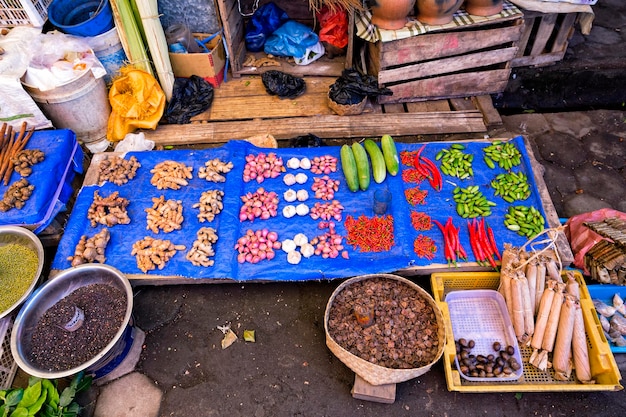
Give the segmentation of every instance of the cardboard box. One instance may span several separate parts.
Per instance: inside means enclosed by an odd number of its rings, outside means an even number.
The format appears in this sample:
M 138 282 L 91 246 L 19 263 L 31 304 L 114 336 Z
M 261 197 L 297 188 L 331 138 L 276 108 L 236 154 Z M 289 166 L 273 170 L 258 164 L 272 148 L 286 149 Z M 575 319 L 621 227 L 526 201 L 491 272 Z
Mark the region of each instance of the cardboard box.
M 187 78 L 192 75 L 196 75 L 202 77 L 215 87 L 217 87 L 223 82 L 226 57 L 221 35 L 218 35 L 207 44 L 207 48 L 211 51 L 208 53 L 174 53 L 170 52 L 169 55 L 174 75 L 177 77 L 183 77 Z M 207 38 L 211 34 L 202 34 L 194 33 L 195 37 L 200 40 Z

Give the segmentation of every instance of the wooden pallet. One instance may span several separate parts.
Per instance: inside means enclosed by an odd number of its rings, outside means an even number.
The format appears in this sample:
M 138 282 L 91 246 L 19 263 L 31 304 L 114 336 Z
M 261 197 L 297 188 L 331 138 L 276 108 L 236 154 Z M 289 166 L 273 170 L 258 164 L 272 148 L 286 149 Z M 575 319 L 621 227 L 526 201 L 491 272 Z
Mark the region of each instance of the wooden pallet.
M 369 103 L 363 114 L 352 116 L 337 116 L 327 106 L 327 94 L 329 87 L 336 79 L 331 77 L 306 77 L 307 91 L 299 98 L 282 100 L 275 96 L 271 96 L 265 91 L 260 77 L 250 76 L 228 81 L 216 89 L 212 106 L 205 112 L 192 118 L 192 123 L 181 125 L 161 125 L 155 130 L 144 131 L 146 137 L 159 145 L 181 145 L 220 144 L 232 139 L 241 139 L 261 134 L 269 133 L 280 141 L 311 133 L 323 138 L 358 138 L 388 134 L 400 136 L 464 133 L 485 133 L 488 126 L 502 124 L 498 112 L 494 109 L 490 96 L 451 99 L 411 103 L 388 104 L 384 105 Z
M 517 67 L 528 66 L 539 67 L 553 64 L 563 59 L 567 49 L 569 40 L 572 36 L 574 31 L 574 25 L 578 17 L 578 13 L 544 13 L 524 10 L 524 30 L 520 39 L 518 52 L 511 62 L 511 67 Z

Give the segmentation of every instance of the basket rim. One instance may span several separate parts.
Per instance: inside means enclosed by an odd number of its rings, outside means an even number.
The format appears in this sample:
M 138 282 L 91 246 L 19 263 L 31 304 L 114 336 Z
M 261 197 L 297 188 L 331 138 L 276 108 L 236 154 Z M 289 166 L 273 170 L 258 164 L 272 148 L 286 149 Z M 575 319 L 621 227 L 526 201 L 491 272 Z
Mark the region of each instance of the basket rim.
M 380 273 L 363 275 L 350 278 L 339 285 L 330 296 L 326 306 L 324 317 L 324 327 L 327 346 L 342 362 L 366 381 L 372 385 L 379 385 L 402 382 L 419 376 L 429 371 L 432 366 L 440 360 L 444 353 L 446 340 L 446 330 L 443 314 L 433 297 L 425 290 L 415 283 L 403 277 L 393 274 Z M 410 286 L 426 299 L 433 309 L 438 325 L 438 337 L 439 344 L 437 353 L 431 363 L 418 368 L 402 369 L 394 369 L 375 364 L 359 357 L 346 350 L 333 339 L 328 330 L 328 323 L 330 308 L 337 295 L 347 287 L 357 282 L 374 278 L 386 278 L 401 282 Z

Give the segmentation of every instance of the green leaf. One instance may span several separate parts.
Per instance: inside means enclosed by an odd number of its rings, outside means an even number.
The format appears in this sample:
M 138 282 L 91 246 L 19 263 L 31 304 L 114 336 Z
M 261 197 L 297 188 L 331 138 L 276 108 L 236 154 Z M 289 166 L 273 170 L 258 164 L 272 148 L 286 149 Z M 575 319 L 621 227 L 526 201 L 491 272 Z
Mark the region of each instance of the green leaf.
M 76 393 L 81 392 L 88 389 L 91 385 L 93 380 L 93 376 L 92 375 L 88 375 L 81 379 L 81 381 L 77 384 L 76 389 Z
M 36 402 L 32 405 L 28 407 L 29 415 L 34 416 L 40 411 L 43 405 L 47 398 L 47 391 L 44 390 Z
M 23 394 L 24 390 L 22 388 L 18 388 L 9 392 L 6 398 L 6 404 L 10 407 L 15 406 L 21 401 Z
M 47 399 L 46 403 L 50 405 L 53 410 L 57 409 L 59 402 L 59 394 L 57 388 L 54 383 L 49 380 L 45 379 L 42 382 L 42 386 L 46 389 L 47 393 Z
M 23 396 L 19 403 L 18 402 L 18 407 L 28 408 L 36 403 L 39 398 L 41 394 L 42 389 L 42 385 L 41 381 L 37 381 L 35 384 L 28 387 L 24 391 Z
M 47 403 L 43 405 L 42 410 L 40 413 L 40 417 L 55 417 L 56 415 L 56 408 L 51 406 L 51 405 Z
M 66 407 L 71 403 L 74 398 L 76 394 L 76 391 L 74 387 L 70 386 L 66 388 L 65 388 L 61 394 L 59 402 L 59 406 L 62 407 Z
M 515 396 L 516 400 L 518 400 L 518 401 L 522 399 L 523 395 L 522 393 L 516 393 Z
M 62 416 L 65 417 L 77 417 L 80 411 L 80 406 L 76 403 L 72 403 L 64 410 L 63 411 Z
M 10 417 L 29 417 L 28 409 L 23 407 L 17 407 L 10 415 Z
M 5 417 L 7 417 L 10 410 L 10 407 L 5 404 L 1 404 L 3 405 L 0 405 L 0 416 Z

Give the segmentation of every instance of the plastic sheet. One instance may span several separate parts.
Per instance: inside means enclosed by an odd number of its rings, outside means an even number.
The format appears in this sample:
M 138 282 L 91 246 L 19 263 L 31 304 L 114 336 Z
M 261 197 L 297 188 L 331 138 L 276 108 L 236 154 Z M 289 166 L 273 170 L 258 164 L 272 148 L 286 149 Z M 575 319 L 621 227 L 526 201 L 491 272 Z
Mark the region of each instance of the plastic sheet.
M 262 74 L 262 81 L 267 93 L 271 95 L 276 95 L 281 98 L 286 98 L 293 99 L 303 94 L 306 89 L 306 83 L 304 79 L 276 70 L 269 70 Z
M 185 124 L 190 122 L 191 117 L 199 114 L 208 109 L 211 105 L 213 100 L 214 92 L 213 86 L 201 77 L 194 75 L 188 78 L 176 78 L 173 91 L 173 95 L 166 107 L 164 117 L 168 123 L 177 124 Z
M 246 26 L 245 42 L 247 50 L 251 52 L 258 52 L 263 50 L 267 37 L 273 33 L 277 29 L 285 22 L 289 19 L 288 14 L 274 3 L 270 2 L 258 8 L 249 21 Z
M 381 185 L 373 182 L 367 191 L 351 193 L 345 184 L 340 163 L 331 177 L 340 180 L 340 187 L 335 196 L 345 208 L 342 221 L 336 223 L 336 232 L 345 237 L 346 231 L 343 222 L 349 216 L 373 216 L 372 197 L 377 189 L 388 188 L 393 194 L 390 213 L 394 219 L 394 245 L 389 252 L 361 252 L 345 243 L 350 259 L 324 259 L 319 256 L 304 259 L 297 265 L 287 264 L 287 254 L 279 249 L 274 260 L 240 264 L 236 260 L 237 252 L 234 248 L 237 239 L 249 229 L 256 230 L 267 228 L 278 233 L 279 240 L 292 238 L 298 233 L 304 233 L 310 239 L 323 233 L 328 229 L 318 229 L 318 222 L 307 216 L 285 219 L 281 214 L 285 202 L 281 197 L 288 188 L 310 190 L 315 176 L 321 176 L 302 169 L 286 169 L 291 173 L 305 172 L 309 178 L 305 184 L 288 187 L 283 183 L 282 176 L 259 183 L 255 181 L 244 183 L 242 177 L 245 155 L 274 152 L 286 163 L 287 159 L 331 155 L 339 158 L 339 147 L 260 149 L 244 141 L 232 141 L 222 147 L 192 151 L 188 150 L 160 151 L 129 153 L 126 158 L 135 155 L 142 165 L 134 179 L 121 187 L 108 183 L 101 186 L 84 186 L 78 196 L 53 263 L 53 269 L 64 269 L 69 267 L 67 256 L 73 255 L 77 242 L 83 234 L 91 237 L 104 226 L 90 227 L 86 214 L 96 189 L 102 197 L 118 190 L 121 196 L 131 200 L 128 208 L 131 224 L 110 227 L 111 238 L 106 251 L 107 263 L 127 274 L 144 275 L 137 267 L 135 258 L 130 255 L 133 243 L 148 235 L 191 248 L 198 229 L 205 226 L 216 228 L 219 239 L 215 246 L 215 265 L 207 268 L 194 266 L 185 259 L 185 252 L 178 252 L 162 270 L 151 271 L 146 275 L 202 279 L 215 279 L 287 281 L 330 279 L 373 273 L 387 273 L 406 268 L 434 267 L 446 268 L 441 234 L 436 227 L 428 231 L 418 232 L 411 226 L 410 211 L 423 211 L 442 222 L 452 215 L 456 226 L 461 226 L 461 243 L 471 252 L 466 222 L 456 215 L 452 192 L 454 186 L 445 181 L 442 192 L 436 192 L 425 183 L 421 186 L 429 192 L 426 205 L 411 207 L 404 197 L 404 189 L 416 186 L 402 182 L 401 173 L 394 177 L 389 176 Z M 478 184 L 487 198 L 498 203 L 487 221 L 494 230 L 499 248 L 505 242 L 521 247 L 527 239 L 505 229 L 503 219 L 509 205 L 496 196 L 487 185 L 501 170 L 488 170 L 479 156 L 474 161 L 475 178 L 463 181 L 449 177 L 445 178 L 465 186 Z M 152 206 L 151 199 L 163 195 L 167 199 L 182 200 L 184 219 L 182 230 L 156 234 L 146 230 L 146 216 L 145 209 Z M 239 221 L 240 197 L 247 192 L 254 192 L 261 187 L 279 194 L 278 216 L 267 220 Z M 188 185 L 179 190 L 158 190 L 150 184 L 150 170 L 158 163 L 165 160 L 174 160 L 193 167 L 194 177 Z M 200 223 L 196 217 L 198 210 L 191 207 L 199 198 L 202 192 L 211 189 L 224 190 L 224 209 L 213 222 Z M 207 160 L 216 158 L 234 162 L 234 169 L 226 174 L 226 183 L 211 183 L 197 177 L 198 170 Z M 419 233 L 431 237 L 439 247 L 433 260 L 417 257 L 413 251 L 413 243 Z M 530 174 L 530 165 L 522 137 L 513 140 L 523 157 L 521 171 Z M 434 160 L 435 153 L 451 144 L 444 142 L 427 143 L 423 155 Z M 519 204 L 533 205 L 543 211 L 536 186 L 529 175 L 532 193 L 529 199 Z M 489 142 L 466 142 L 468 151 L 479 155 Z M 398 150 L 417 150 L 421 144 L 409 144 L 397 143 Z M 311 197 L 305 202 L 309 206 L 322 201 Z
M 34 133 L 25 149 L 41 149 L 45 154 L 45 160 L 33 166 L 33 173 L 26 178 L 35 188 L 32 195 L 23 208 L 19 210 L 14 208 L 6 212 L 0 214 L 0 224 L 23 226 L 33 230 L 37 233 L 46 228 L 57 214 L 65 209 L 65 205 L 73 192 L 71 183 L 75 173 L 82 173 L 83 153 L 73 132 L 69 130 L 51 130 Z M 19 173 L 13 172 L 9 186 L 20 178 Z M 8 186 L 0 185 L 0 196 L 4 194 Z

